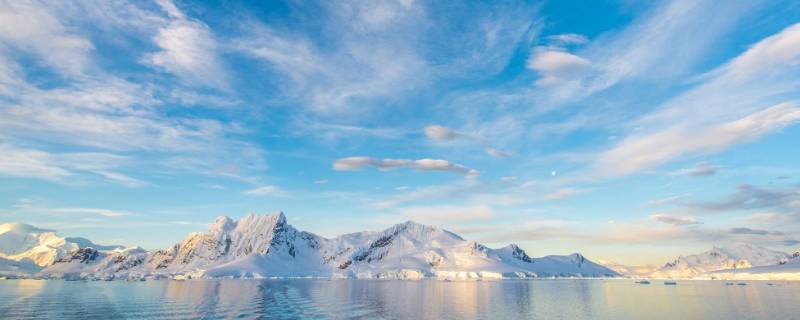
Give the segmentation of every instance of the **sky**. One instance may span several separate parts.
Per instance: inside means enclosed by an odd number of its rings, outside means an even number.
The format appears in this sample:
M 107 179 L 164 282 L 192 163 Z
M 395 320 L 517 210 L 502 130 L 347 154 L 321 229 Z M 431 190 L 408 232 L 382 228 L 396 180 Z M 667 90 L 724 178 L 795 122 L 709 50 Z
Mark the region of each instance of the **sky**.
M 516 242 L 532 256 L 580 252 L 590 258 L 629 264 L 661 264 L 682 254 L 689 254 L 736 242 L 749 242 L 786 252 L 800 249 L 800 49 L 800 1 L 468 1 L 193 1 L 0 1 L 0 222 L 22 222 L 99 242 L 162 248 L 182 240 L 189 232 L 205 230 L 217 215 L 238 217 L 283 211 L 293 226 L 328 237 L 364 230 L 378 230 L 409 220 L 441 227 L 494 247 Z

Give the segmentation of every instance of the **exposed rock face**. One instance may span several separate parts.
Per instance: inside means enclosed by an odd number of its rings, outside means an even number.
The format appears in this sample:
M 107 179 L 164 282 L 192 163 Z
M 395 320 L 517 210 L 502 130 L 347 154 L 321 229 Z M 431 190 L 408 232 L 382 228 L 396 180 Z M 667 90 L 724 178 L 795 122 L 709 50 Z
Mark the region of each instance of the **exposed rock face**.
M 74 252 L 70 255 L 66 257 L 61 258 L 54 263 L 69 263 L 75 261 L 79 263 L 89 264 L 97 259 L 99 255 L 98 251 L 90 247 L 86 247 L 88 248 L 83 248 L 78 250 Z

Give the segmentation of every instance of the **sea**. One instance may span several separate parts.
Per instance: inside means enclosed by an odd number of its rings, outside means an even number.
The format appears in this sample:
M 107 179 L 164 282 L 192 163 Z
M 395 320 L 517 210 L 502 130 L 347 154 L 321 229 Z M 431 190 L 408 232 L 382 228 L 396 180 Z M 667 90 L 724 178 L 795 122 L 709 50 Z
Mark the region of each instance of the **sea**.
M 760 281 L 735 282 L 715 281 L 678 281 L 673 286 L 654 280 L 649 284 L 640 284 L 628 279 L 582 279 L 463 281 L 419 280 L 348 280 L 288 279 L 232 280 L 154 280 L 138 282 L 112 281 L 0 280 L 0 318 L 5 319 L 674 319 L 800 319 L 800 282 Z

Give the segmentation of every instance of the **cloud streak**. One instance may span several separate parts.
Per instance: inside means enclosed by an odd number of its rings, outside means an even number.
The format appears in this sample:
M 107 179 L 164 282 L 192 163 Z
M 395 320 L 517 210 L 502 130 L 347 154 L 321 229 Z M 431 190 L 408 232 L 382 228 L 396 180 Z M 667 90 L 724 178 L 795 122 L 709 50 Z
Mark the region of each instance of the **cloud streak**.
M 366 167 L 374 167 L 380 170 L 390 170 L 400 168 L 409 168 L 424 171 L 437 171 L 457 173 L 469 177 L 476 177 L 480 174 L 477 170 L 471 169 L 459 164 L 453 163 L 449 161 L 440 159 L 420 159 L 416 160 L 402 159 L 382 159 L 360 156 L 355 156 L 336 160 L 333 165 L 333 169 L 339 171 L 349 171 L 360 170 Z

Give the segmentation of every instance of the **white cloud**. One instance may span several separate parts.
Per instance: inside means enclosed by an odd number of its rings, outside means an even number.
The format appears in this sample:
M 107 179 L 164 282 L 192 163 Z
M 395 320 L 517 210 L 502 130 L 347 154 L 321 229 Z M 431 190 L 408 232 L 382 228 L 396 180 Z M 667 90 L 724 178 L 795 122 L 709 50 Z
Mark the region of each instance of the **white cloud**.
M 271 185 L 262 186 L 252 189 L 246 191 L 244 195 L 253 196 L 281 196 L 285 195 L 285 192 L 279 188 Z
M 420 159 L 416 160 L 402 159 L 379 159 L 368 157 L 356 156 L 354 157 L 349 157 L 336 160 L 333 165 L 334 170 L 344 171 L 351 170 L 359 170 L 368 167 L 374 167 L 383 170 L 389 170 L 397 168 L 409 168 L 426 171 L 440 171 L 458 173 L 470 177 L 475 177 L 479 175 L 478 170 L 470 169 L 462 165 L 453 163 L 449 161 L 440 159 Z

